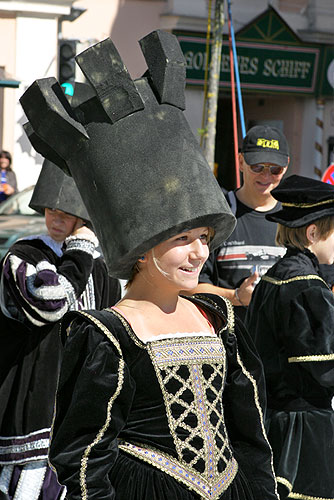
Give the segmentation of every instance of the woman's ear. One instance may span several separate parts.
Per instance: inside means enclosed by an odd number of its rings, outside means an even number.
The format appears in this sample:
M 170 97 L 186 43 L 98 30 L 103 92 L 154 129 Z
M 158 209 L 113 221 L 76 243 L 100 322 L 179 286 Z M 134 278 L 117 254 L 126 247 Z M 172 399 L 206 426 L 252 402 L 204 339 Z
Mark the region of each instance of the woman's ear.
M 239 169 L 242 173 L 244 169 L 245 160 L 244 157 L 242 153 L 240 153 L 238 154 L 239 160 Z
M 147 262 L 147 257 L 145 253 L 144 255 L 140 256 L 137 261 L 138 263 L 142 263 Z
M 310 224 L 306 229 L 306 236 L 311 245 L 312 244 L 316 242 L 318 238 L 318 233 L 317 226 L 314 224 Z

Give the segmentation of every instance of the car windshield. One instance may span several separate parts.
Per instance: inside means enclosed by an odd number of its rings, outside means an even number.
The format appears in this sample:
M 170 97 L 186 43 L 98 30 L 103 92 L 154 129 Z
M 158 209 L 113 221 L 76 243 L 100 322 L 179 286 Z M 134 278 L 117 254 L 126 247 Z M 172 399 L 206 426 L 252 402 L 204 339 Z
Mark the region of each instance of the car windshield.
M 29 204 L 32 194 L 34 186 L 30 186 L 32 187 L 27 188 L 20 192 L 12 196 L 2 203 L 0 205 L 0 215 L 39 215 L 37 212 L 29 207 Z

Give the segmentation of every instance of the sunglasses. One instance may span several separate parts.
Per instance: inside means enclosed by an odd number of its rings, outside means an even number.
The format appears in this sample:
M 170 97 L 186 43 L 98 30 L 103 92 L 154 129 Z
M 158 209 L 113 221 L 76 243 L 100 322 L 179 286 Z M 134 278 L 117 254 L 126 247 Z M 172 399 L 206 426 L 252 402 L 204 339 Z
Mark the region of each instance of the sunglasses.
M 271 166 L 259 164 L 255 164 L 257 165 L 249 165 L 252 172 L 257 173 L 261 173 L 263 172 L 265 168 L 269 168 L 271 174 L 274 175 L 279 175 L 283 173 L 285 167 L 279 166 Z

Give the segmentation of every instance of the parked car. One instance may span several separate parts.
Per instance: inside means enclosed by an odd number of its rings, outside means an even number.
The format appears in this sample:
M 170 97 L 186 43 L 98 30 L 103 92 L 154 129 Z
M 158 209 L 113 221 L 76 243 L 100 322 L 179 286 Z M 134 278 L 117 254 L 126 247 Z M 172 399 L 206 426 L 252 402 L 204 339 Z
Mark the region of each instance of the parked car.
M 33 192 L 34 186 L 31 186 L 12 196 L 2 203 L 0 205 L 0 258 L 2 258 L 14 242 L 21 238 L 32 235 L 46 233 L 47 231 L 45 224 L 45 220 L 43 216 L 28 206 Z

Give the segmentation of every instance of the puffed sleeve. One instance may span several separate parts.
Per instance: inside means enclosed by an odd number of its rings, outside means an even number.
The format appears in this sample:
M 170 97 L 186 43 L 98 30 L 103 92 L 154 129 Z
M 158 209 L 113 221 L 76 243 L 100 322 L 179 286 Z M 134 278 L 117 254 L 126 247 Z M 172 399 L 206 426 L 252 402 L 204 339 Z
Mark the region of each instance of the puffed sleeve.
M 282 331 L 283 340 L 288 358 L 288 363 L 298 363 L 300 367 L 308 371 L 317 382 L 323 387 L 334 390 L 334 334 L 333 330 L 334 320 L 334 300 L 333 293 L 322 284 L 315 283 L 314 286 L 310 286 L 297 293 L 293 290 L 293 285 L 291 285 L 291 298 L 289 302 L 289 310 L 286 315 L 287 321 L 286 326 Z
M 68 339 L 66 343 L 56 402 L 56 408 L 49 454 L 49 459 L 57 474 L 59 482 L 67 487 L 67 500 L 80 500 L 84 498 L 91 500 L 111 500 L 115 498 L 113 487 L 108 478 L 108 474 L 118 455 L 117 436 L 125 424 L 132 401 L 135 387 L 123 358 L 118 341 L 109 330 L 102 331 L 84 318 L 76 318 L 71 324 Z
M 28 241 L 19 242 L 13 246 L 4 260 L 2 278 L 4 288 L 7 292 L 8 310 L 12 302 L 26 320 L 36 326 L 42 326 L 59 321 L 84 290 L 93 267 L 93 255 L 96 243 L 83 239 L 77 238 L 69 239 L 66 249 L 56 266 L 48 257 L 49 250 L 45 251 L 41 246 L 37 247 Z
M 252 340 L 241 322 L 237 321 L 234 331 L 230 331 L 227 338 L 226 347 L 228 362 L 228 368 L 226 386 L 224 393 L 224 408 L 227 431 L 240 467 L 247 478 L 255 499 L 278 500 L 277 487 L 274 475 L 271 449 L 266 436 L 263 413 L 265 406 L 265 386 L 263 369 Z

